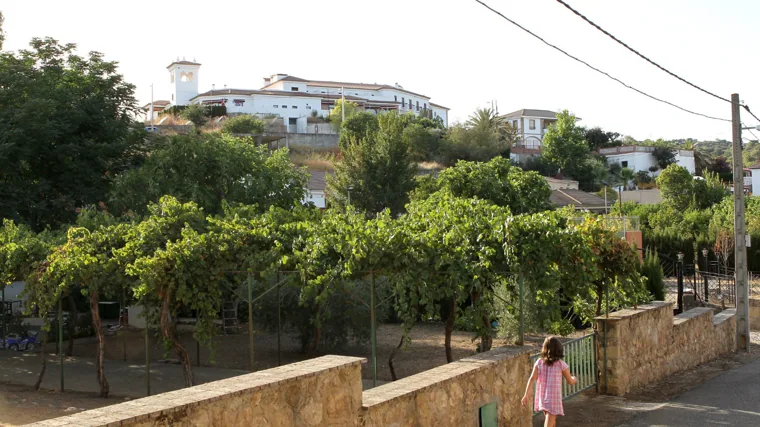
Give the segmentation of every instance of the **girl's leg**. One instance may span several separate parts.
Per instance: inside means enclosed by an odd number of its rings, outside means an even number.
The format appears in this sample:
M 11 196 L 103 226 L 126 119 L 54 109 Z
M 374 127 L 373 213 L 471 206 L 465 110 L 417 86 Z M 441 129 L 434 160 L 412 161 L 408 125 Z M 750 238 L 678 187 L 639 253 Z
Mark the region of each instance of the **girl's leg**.
M 545 420 L 544 427 L 556 427 L 556 420 L 557 416 L 549 413 L 545 411 Z

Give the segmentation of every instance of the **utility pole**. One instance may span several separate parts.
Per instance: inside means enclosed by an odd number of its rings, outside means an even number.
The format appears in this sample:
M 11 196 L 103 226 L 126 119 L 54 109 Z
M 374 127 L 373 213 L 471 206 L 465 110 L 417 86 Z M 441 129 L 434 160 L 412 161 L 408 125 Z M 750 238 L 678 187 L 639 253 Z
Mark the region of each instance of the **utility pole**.
M 735 271 L 737 331 L 737 347 L 749 352 L 750 348 L 749 325 L 749 291 L 747 279 L 745 228 L 744 183 L 743 178 L 742 147 L 739 94 L 731 94 L 732 112 L 733 163 L 734 229 L 735 257 Z

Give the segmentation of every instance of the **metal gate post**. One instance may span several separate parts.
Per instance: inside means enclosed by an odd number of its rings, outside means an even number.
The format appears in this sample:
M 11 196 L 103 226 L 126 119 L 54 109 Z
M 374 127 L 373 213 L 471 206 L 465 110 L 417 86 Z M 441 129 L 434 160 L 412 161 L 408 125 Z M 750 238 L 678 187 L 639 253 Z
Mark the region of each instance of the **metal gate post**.
M 375 300 L 375 279 L 374 272 L 370 270 L 370 314 L 371 328 L 372 350 L 373 385 L 373 387 L 377 387 L 377 376 L 376 331 L 376 323 Z
M 518 345 L 524 345 L 524 285 L 523 276 L 521 273 L 518 278 L 519 288 L 519 305 L 520 303 L 519 312 L 519 340 Z
M 277 354 L 278 366 L 281 366 L 281 303 L 280 288 L 281 284 L 280 279 L 281 279 L 279 270 L 277 273 L 277 285 L 276 294 L 277 300 Z
M 254 345 L 253 336 L 252 295 L 252 286 L 253 276 L 249 271 L 247 280 L 248 306 L 248 321 L 249 343 L 249 368 L 252 373 L 254 370 Z
M 145 330 L 144 339 L 145 343 L 146 373 L 146 395 L 149 396 L 151 395 L 150 372 L 150 356 L 149 333 L 149 323 L 148 310 L 146 305 L 143 305 L 143 312 L 145 319 Z
M 709 301 L 709 287 L 708 276 L 707 276 L 703 274 L 704 287 L 705 303 L 708 303 Z
M 63 327 L 62 296 L 58 302 L 58 338 L 59 348 L 60 370 L 60 391 L 64 393 L 64 361 L 63 338 Z M 69 320 L 72 321 L 72 319 Z

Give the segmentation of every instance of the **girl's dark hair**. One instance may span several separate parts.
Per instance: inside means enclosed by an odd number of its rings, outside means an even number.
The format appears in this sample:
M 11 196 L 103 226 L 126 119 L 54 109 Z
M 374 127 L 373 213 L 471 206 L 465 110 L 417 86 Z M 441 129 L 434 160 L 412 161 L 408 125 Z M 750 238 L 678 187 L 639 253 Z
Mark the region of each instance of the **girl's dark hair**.
M 555 337 L 549 337 L 544 341 L 541 353 L 541 358 L 547 366 L 551 366 L 555 362 L 562 359 L 564 356 L 563 346 L 559 339 Z

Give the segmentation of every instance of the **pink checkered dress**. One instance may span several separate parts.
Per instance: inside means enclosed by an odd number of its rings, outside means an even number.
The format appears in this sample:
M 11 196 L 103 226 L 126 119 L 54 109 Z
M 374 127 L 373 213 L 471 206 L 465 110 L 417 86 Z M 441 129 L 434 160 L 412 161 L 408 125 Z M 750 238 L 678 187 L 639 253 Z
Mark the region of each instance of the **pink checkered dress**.
M 543 360 L 539 358 L 535 365 L 538 375 L 535 393 L 534 407 L 537 412 L 547 412 L 554 415 L 564 415 L 562 397 L 563 371 L 569 368 L 567 364 L 561 360 L 555 362 L 550 366 L 546 365 Z

